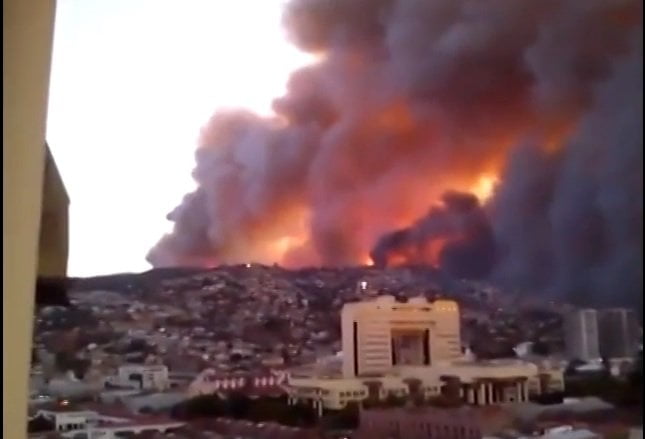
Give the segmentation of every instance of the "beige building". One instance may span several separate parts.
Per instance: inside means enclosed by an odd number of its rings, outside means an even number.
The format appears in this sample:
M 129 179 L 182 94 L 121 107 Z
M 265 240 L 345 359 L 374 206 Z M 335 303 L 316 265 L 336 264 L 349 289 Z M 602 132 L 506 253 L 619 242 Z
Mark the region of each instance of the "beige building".
M 412 299 L 406 303 L 397 302 L 386 295 L 367 302 L 346 304 L 342 311 L 343 358 L 341 362 L 324 362 L 290 371 L 285 387 L 292 403 L 307 401 L 321 412 L 325 409 L 341 409 L 351 402 L 360 402 L 369 398 L 384 400 L 390 396 L 399 397 L 420 396 L 427 399 L 451 392 L 458 392 L 458 397 L 466 403 L 479 406 L 526 401 L 530 395 L 563 390 L 563 368 L 555 364 L 535 363 L 514 359 L 478 361 L 461 354 L 460 341 L 459 307 L 455 301 L 441 300 L 430 303 L 422 298 Z
M 384 373 L 396 366 L 427 366 L 451 362 L 461 357 L 459 311 L 455 302 L 442 300 L 430 303 L 424 298 L 414 298 L 405 303 L 398 302 L 392 296 L 382 296 L 373 301 L 350 303 L 344 306 L 341 314 L 343 362 L 343 376 L 350 377 Z
M 46 152 L 45 141 L 45 127 L 55 7 L 55 0 L 3 0 L 3 286 L 3 417 L 12 421 L 3 423 L 3 437 L 20 439 L 26 437 L 29 365 L 32 336 L 34 297 L 36 276 L 39 271 L 47 275 L 65 275 L 67 257 L 66 216 L 67 203 L 64 189 L 51 172 L 55 166 Z M 60 186 L 52 190 L 42 190 L 52 184 Z M 42 216 L 59 219 L 41 221 Z M 46 165 L 50 171 L 46 178 Z
M 418 439 L 438 438 L 463 439 L 482 439 L 482 433 L 482 411 L 475 408 L 468 407 L 452 408 L 418 407 L 412 408 L 408 407 L 395 409 L 389 408 L 381 409 L 361 410 L 359 428 L 352 437 L 356 439 L 386 439 L 395 438 Z

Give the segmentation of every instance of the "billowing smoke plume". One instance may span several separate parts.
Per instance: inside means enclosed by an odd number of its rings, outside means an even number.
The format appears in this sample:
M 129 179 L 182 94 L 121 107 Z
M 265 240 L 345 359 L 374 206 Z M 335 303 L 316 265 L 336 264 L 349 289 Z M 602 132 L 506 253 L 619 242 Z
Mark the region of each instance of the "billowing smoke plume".
M 492 230 L 487 217 L 476 196 L 465 193 L 447 192 L 442 198 L 442 204 L 431 209 L 425 217 L 410 227 L 387 234 L 381 238 L 371 254 L 373 262 L 379 266 L 393 266 L 398 264 L 427 263 L 442 267 L 453 274 L 463 277 L 476 278 L 488 275 L 495 261 L 495 243 Z
M 409 254 L 410 261 L 438 264 L 462 276 L 492 276 L 502 281 L 565 293 L 631 295 L 640 287 L 642 203 L 642 119 L 641 45 L 641 1 L 629 0 L 292 0 L 285 13 L 285 25 L 296 46 L 319 55 L 320 61 L 293 74 L 286 95 L 275 102 L 276 118 L 263 118 L 244 112 L 217 113 L 205 127 L 197 150 L 194 177 L 199 186 L 168 216 L 176 225 L 151 251 L 148 259 L 156 266 L 250 262 L 276 262 L 291 266 L 360 264 L 368 261 L 371 250 L 378 261 L 387 263 L 390 254 Z M 450 190 L 473 193 L 488 200 L 484 208 L 468 197 L 442 194 Z M 491 199 L 481 188 L 481 181 L 499 181 Z M 442 202 L 424 218 L 428 208 Z
M 554 293 L 564 293 L 581 303 L 639 303 L 642 299 L 643 155 L 642 50 L 639 46 L 636 55 L 616 65 L 613 79 L 597 88 L 594 107 L 582 118 L 575 133 L 558 153 L 549 155 L 541 143 L 535 141 L 518 147 L 510 157 L 502 178 L 503 183 L 490 204 L 490 216 L 495 229 L 501 257 L 494 276 L 515 285 L 534 289 L 547 287 Z

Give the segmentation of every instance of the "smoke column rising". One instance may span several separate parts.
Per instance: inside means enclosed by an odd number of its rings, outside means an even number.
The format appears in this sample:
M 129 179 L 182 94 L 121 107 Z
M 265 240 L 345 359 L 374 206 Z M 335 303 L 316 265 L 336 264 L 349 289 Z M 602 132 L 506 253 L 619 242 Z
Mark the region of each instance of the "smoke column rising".
M 280 263 L 290 266 L 362 264 L 373 255 L 377 263 L 387 263 L 389 254 L 406 255 L 401 262 L 438 264 L 457 275 L 494 278 L 514 285 L 548 289 L 560 294 L 633 297 L 641 294 L 642 226 L 642 45 L 641 2 L 634 0 L 460 0 L 291 0 L 283 21 L 295 45 L 319 56 L 320 62 L 292 74 L 287 94 L 274 102 L 276 117 L 264 118 L 242 111 L 218 112 L 204 127 L 196 155 L 194 177 L 199 186 L 169 216 L 175 228 L 152 249 L 147 259 L 156 266 L 249 262 Z M 494 175 L 500 183 L 484 206 L 462 193 L 474 191 L 481 177 Z
M 392 266 L 409 263 L 426 263 L 442 267 L 457 276 L 471 278 L 480 278 L 489 274 L 495 262 L 496 245 L 488 219 L 476 196 L 466 193 L 447 192 L 443 195 L 441 205 L 431 209 L 426 216 L 410 227 L 384 235 L 373 250 L 371 256 L 376 266 Z

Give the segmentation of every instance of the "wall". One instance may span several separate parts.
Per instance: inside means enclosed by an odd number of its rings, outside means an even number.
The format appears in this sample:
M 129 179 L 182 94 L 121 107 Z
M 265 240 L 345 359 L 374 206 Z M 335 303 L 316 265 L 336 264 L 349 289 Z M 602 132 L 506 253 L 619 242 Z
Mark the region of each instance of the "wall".
M 38 275 L 46 277 L 57 277 L 65 275 L 67 271 L 68 237 L 68 212 L 69 200 L 61 177 L 49 148 L 46 148 L 46 159 L 44 175 L 43 194 L 39 241 Z
M 456 302 L 444 300 L 429 302 L 424 298 L 412 298 L 406 303 L 397 302 L 393 296 L 379 296 L 377 300 L 346 304 L 341 311 L 342 347 L 343 351 L 343 373 L 346 378 L 356 375 L 354 365 L 358 360 L 358 375 L 364 375 L 385 373 L 392 368 L 392 330 L 411 331 L 422 333 L 428 329 L 429 340 L 420 344 L 417 349 L 421 350 L 425 346 L 429 351 L 429 362 L 433 364 L 455 360 L 461 357 L 459 308 Z M 356 327 L 356 343 L 354 339 L 354 323 Z M 426 355 L 418 352 L 419 360 Z
M 43 181 L 46 112 L 55 6 L 55 0 L 3 0 L 3 297 L 3 417 L 12 421 L 3 423 L 3 437 L 19 439 L 26 436 L 29 364 L 32 334 L 33 308 Z
M 475 410 L 468 408 L 445 409 L 426 407 L 424 408 L 377 409 L 363 410 L 360 414 L 360 426 L 355 437 L 359 439 L 386 439 L 392 437 L 399 437 L 409 439 L 418 439 L 431 437 L 440 438 L 481 439 L 479 416 Z

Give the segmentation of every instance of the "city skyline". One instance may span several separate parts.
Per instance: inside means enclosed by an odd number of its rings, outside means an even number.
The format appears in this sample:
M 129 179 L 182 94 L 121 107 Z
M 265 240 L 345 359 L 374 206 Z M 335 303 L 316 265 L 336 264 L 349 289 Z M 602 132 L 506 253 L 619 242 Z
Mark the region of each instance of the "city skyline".
M 70 196 L 70 275 L 145 270 L 144 257 L 155 267 L 258 263 L 294 268 L 375 265 L 379 267 L 418 264 L 439 268 L 455 278 L 487 279 L 511 288 L 532 288 L 560 298 L 582 295 L 596 302 L 632 303 L 641 295 L 642 231 L 642 166 L 642 101 L 632 98 L 642 75 L 638 21 L 624 20 L 616 27 L 613 17 L 626 17 L 641 6 L 632 0 L 618 6 L 600 2 L 589 9 L 561 0 L 543 11 L 498 3 L 490 10 L 455 3 L 453 12 L 431 19 L 421 5 L 388 7 L 385 2 L 360 14 L 352 4 L 327 10 L 328 4 L 293 0 L 283 9 L 283 3 L 263 3 L 268 15 L 248 4 L 198 3 L 179 9 L 173 2 L 88 4 L 71 0 L 61 5 L 55 42 L 48 137 Z M 599 42 L 568 36 L 585 32 L 588 26 L 599 26 Z M 554 36 L 568 42 L 568 50 L 556 50 L 550 42 Z M 562 20 L 576 24 L 566 32 L 558 24 Z
M 9 1 L 5 2 L 4 202 L 5 304 L 4 436 L 37 438 L 130 437 L 320 439 L 642 438 L 642 98 L 642 4 L 635 0 L 520 2 L 508 0 L 205 0 Z

